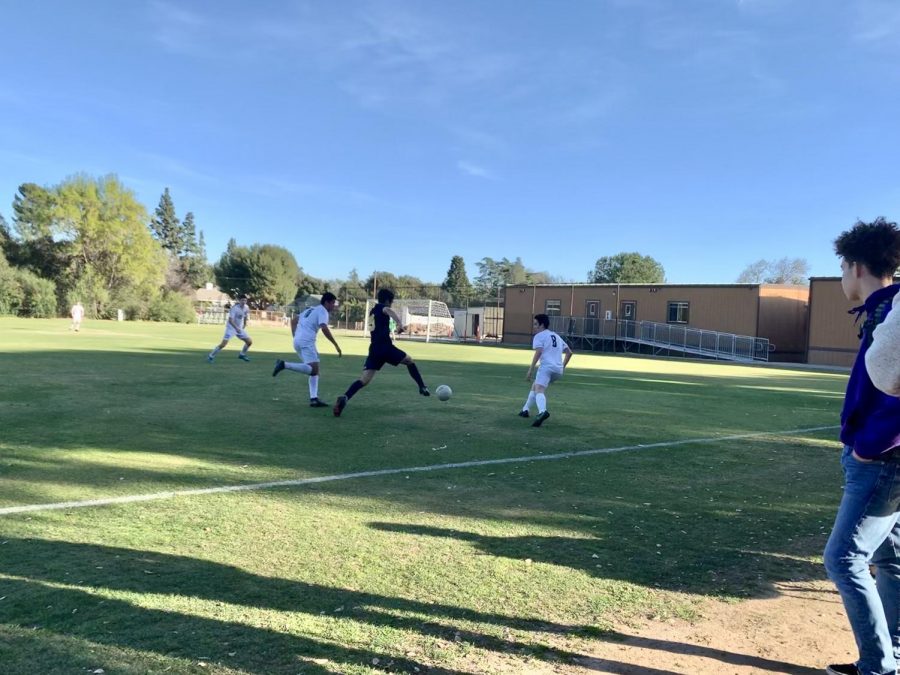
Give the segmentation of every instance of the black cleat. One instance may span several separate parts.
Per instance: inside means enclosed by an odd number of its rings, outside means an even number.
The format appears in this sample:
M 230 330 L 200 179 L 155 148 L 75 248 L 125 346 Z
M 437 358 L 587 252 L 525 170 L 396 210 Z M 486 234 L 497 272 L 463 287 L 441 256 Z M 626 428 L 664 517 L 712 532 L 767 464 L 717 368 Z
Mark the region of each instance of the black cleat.
M 241 360 L 246 362 L 250 362 L 251 359 L 246 355 L 241 353 L 239 353 L 237 358 Z
M 331 405 L 325 402 L 324 402 L 317 398 L 312 398 L 314 399 L 310 399 L 310 407 L 315 408 L 328 407 Z
M 540 427 L 543 423 L 543 422 L 549 418 L 550 414 L 547 410 L 543 412 L 539 413 L 535 420 L 532 424 L 533 427 Z
M 343 410 L 347 406 L 348 399 L 346 395 L 343 395 L 338 397 L 334 405 L 333 410 L 333 415 L 336 417 L 340 417 Z
M 427 397 L 431 395 L 430 392 L 427 387 L 427 386 L 422 385 L 424 386 L 419 387 L 419 392 L 422 396 L 426 396 Z
M 281 371 L 285 369 L 285 361 L 278 359 L 275 363 L 274 369 L 272 375 L 274 377 L 278 375 Z
M 529 411 L 527 410 L 521 410 L 518 414 L 519 417 L 526 418 L 530 417 Z

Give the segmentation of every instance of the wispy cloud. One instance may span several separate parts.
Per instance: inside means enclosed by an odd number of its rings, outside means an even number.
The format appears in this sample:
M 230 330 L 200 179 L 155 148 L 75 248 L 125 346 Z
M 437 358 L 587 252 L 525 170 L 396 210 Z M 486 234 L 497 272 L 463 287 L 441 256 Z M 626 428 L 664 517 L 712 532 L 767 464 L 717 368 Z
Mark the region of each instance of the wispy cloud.
M 208 48 L 208 41 L 218 29 L 216 22 L 211 18 L 176 5 L 162 0 L 156 0 L 150 4 L 151 14 L 155 28 L 152 37 L 166 50 L 173 53 L 198 55 L 211 53 Z
M 196 181 L 207 183 L 215 183 L 219 181 L 217 177 L 194 168 L 180 159 L 175 158 L 155 153 L 145 152 L 139 152 L 136 154 L 151 166 L 163 171 L 167 175 L 174 175 Z
M 853 37 L 856 41 L 874 46 L 880 46 L 897 47 L 900 42 L 900 4 L 893 0 L 862 0 L 855 4 L 856 13 L 853 32 Z
M 318 196 L 335 199 L 372 203 L 377 203 L 381 201 L 376 197 L 363 191 L 348 187 L 268 176 L 251 176 L 242 178 L 235 182 L 245 191 L 267 197 Z
M 497 180 L 497 176 L 487 169 L 470 161 L 462 160 L 457 161 L 457 167 L 463 174 L 477 178 L 489 180 Z

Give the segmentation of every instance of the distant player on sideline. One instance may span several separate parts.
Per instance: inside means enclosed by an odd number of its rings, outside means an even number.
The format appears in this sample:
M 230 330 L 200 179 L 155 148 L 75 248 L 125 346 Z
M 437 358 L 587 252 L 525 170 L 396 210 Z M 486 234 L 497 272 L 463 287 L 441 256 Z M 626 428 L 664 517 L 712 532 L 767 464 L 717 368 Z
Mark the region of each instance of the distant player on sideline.
M 538 330 L 533 339 L 534 357 L 526 375 L 526 380 L 531 381 L 533 371 L 536 365 L 540 362 L 534 382 L 527 399 L 518 416 L 526 418 L 530 416 L 529 410 L 532 404 L 536 404 L 539 413 L 531 426 L 539 427 L 549 418 L 550 414 L 547 410 L 547 405 L 545 392 L 550 383 L 562 377 L 565 369 L 574 353 L 558 334 L 549 329 L 549 317 L 545 314 L 537 314 L 534 318 L 533 327 Z M 565 352 L 565 359 L 561 358 Z
M 390 320 L 396 323 L 398 335 L 405 330 L 401 319 L 391 307 L 395 295 L 391 290 L 383 288 L 377 293 L 377 303 L 370 313 L 374 319 L 374 328 L 371 332 L 371 340 L 368 354 L 361 377 L 352 383 L 344 395 L 339 396 L 333 408 L 334 416 L 339 417 L 349 401 L 357 392 L 368 384 L 386 362 L 394 366 L 402 364 L 407 366 L 410 375 L 418 386 L 420 395 L 431 396 L 415 363 L 407 354 L 392 344 L 390 333 Z
M 228 343 L 232 337 L 237 337 L 246 343 L 237 357 L 244 361 L 250 361 L 247 352 L 252 344 L 252 340 L 249 335 L 245 332 L 245 327 L 249 310 L 247 303 L 248 298 L 246 294 L 242 294 L 239 298 L 239 300 L 230 310 L 227 319 L 225 332 L 221 343 L 214 348 L 208 355 L 208 362 L 213 363 L 215 357 Z
M 320 360 L 316 344 L 319 329 L 334 346 L 340 358 L 342 354 L 341 349 L 330 331 L 328 324 L 329 313 L 335 308 L 337 299 L 333 293 L 327 292 L 322 295 L 319 306 L 308 308 L 291 320 L 294 348 L 303 362 L 286 362 L 282 360 L 276 360 L 273 377 L 285 369 L 309 375 L 310 407 L 328 407 L 329 404 L 318 399 L 319 364 Z
M 84 314 L 84 309 L 80 301 L 76 301 L 71 310 L 72 323 L 70 329 L 78 333 Z

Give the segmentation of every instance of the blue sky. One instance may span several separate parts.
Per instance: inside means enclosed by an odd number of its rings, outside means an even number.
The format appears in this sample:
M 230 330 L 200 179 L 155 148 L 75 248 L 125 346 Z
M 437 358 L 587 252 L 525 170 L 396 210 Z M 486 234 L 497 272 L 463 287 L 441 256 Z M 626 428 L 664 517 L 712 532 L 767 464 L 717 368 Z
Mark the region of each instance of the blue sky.
M 530 0 L 200 2 L 35 0 L 3 3 L 4 45 L 0 55 L 0 212 L 10 221 L 12 198 L 21 182 L 55 185 L 73 173 L 117 174 L 151 211 L 168 186 L 180 215 L 193 210 L 214 262 L 229 240 L 285 245 L 308 273 L 324 278 L 343 277 L 354 267 L 363 277 L 378 269 L 442 282 L 453 254 L 463 255 L 471 278 L 481 258 L 521 257 L 527 267 L 582 282 L 599 256 L 635 250 L 660 260 L 673 283 L 730 283 L 747 264 L 761 258 L 805 257 L 816 276 L 840 274 L 831 241 L 858 218 L 900 217 L 900 3 L 895 0 Z

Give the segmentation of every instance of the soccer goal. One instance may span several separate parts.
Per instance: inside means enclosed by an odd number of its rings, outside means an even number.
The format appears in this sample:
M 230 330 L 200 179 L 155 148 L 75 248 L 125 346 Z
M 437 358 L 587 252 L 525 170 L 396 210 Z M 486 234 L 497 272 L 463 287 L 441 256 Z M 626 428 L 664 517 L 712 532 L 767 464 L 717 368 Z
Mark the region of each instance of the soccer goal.
M 427 342 L 434 340 L 445 340 L 459 341 L 455 329 L 453 317 L 446 303 L 427 299 L 396 299 L 390 307 L 397 313 L 407 330 L 401 337 L 407 337 L 417 339 L 423 339 Z M 366 303 L 366 314 L 367 320 L 364 325 L 364 334 L 372 328 L 372 321 L 370 313 L 375 304 L 374 300 L 368 299 Z

